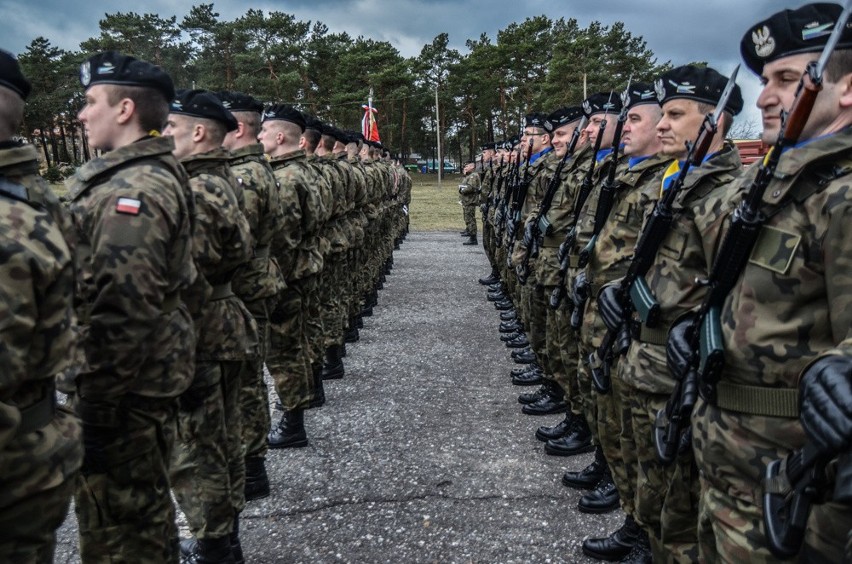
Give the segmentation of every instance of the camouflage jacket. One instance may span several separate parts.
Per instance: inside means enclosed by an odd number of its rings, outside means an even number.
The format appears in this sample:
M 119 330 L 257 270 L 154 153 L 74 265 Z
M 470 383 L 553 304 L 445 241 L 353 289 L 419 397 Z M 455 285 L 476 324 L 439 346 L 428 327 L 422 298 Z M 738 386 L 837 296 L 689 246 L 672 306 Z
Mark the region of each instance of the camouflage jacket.
M 172 156 L 173 140 L 169 138 L 146 138 L 89 161 L 66 181 L 75 236 L 74 249 L 77 285 L 77 315 L 80 323 L 85 360 L 77 370 L 77 384 L 80 394 L 93 400 L 117 399 L 127 393 L 153 397 L 175 397 L 188 387 L 194 372 L 195 331 L 189 313 L 181 298 L 198 276 L 192 256 L 192 238 L 194 207 L 185 170 Z
M 37 173 L 38 163 L 35 149 L 30 146 L 0 147 L 0 246 L 3 250 L 0 272 L 0 369 L 0 509 L 4 509 L 33 494 L 53 488 L 66 481 L 82 464 L 81 428 L 77 419 L 63 409 L 44 424 L 32 422 L 22 411 L 42 401 L 51 401 L 55 394 L 53 378 L 71 365 L 75 345 L 73 300 L 74 272 L 71 254 L 57 220 L 63 213 L 57 206 L 59 202 Z M 40 425 L 34 429 L 22 429 L 22 425 Z
M 198 297 L 205 289 L 200 280 L 194 288 L 196 294 L 190 302 L 190 308 L 196 320 L 198 339 L 196 353 L 198 361 L 226 361 L 243 360 L 254 355 L 257 342 L 257 328 L 253 318 L 240 298 L 231 292 L 231 283 L 235 273 L 252 259 L 253 244 L 249 224 L 241 210 L 236 194 L 238 186 L 228 164 L 230 154 L 222 148 L 190 156 L 181 160 L 190 178 L 189 182 L 195 201 L 196 217 L 193 241 L 193 258 L 203 278 L 211 288 L 211 296 L 203 303 Z
M 324 177 L 327 184 L 330 188 L 329 192 L 330 198 L 326 205 L 329 211 L 329 217 L 324 223 L 319 235 L 328 242 L 328 253 L 335 253 L 343 252 L 349 247 L 344 228 L 344 219 L 346 211 L 350 169 L 346 168 L 335 157 L 315 156 L 308 161 L 313 165 L 316 171 Z
M 481 188 L 480 177 L 479 173 L 474 171 L 467 175 L 465 177 L 462 183 L 458 187 L 461 203 L 466 206 L 472 206 L 477 204 Z
M 243 189 L 244 199 L 244 214 L 247 221 L 254 241 L 253 259 L 240 269 L 232 282 L 234 292 L 246 302 L 271 298 L 279 294 L 286 286 L 278 264 L 269 251 L 277 231 L 283 223 L 283 212 L 280 200 L 280 191 L 268 163 L 263 154 L 263 147 L 259 144 L 253 144 L 231 152 L 229 162 L 231 171 Z
M 546 173 L 554 168 L 552 164 L 558 160 L 553 150 L 549 149 L 545 154 L 541 155 L 533 163 L 521 168 L 520 175 L 521 181 L 527 180 L 529 184 L 526 198 L 521 207 L 521 221 L 537 210 L 549 182 L 549 177 Z M 523 225 L 520 225 L 518 236 L 523 238 Z
M 286 241 L 277 254 L 279 260 L 283 259 L 289 265 L 280 264 L 288 281 L 297 280 L 320 272 L 323 266 L 323 258 L 319 234 L 327 214 L 322 195 L 317 183 L 317 176 L 308 164 L 303 149 L 272 158 L 270 164 L 281 188 L 282 204 L 289 224 L 283 232 L 287 234 Z
M 350 158 L 347 157 L 347 161 L 351 167 L 352 171 L 352 203 L 351 207 L 347 213 L 347 224 L 349 227 L 350 245 L 354 248 L 359 248 L 364 245 L 365 231 L 368 221 L 365 211 L 368 201 L 369 181 L 366 170 L 359 157 Z
M 742 174 L 742 165 L 737 151 L 732 144 L 727 143 L 723 149 L 700 166 L 690 168 L 681 191 L 674 203 L 674 218 L 672 226 L 663 239 L 645 279 L 660 308 L 660 323 L 653 328 L 641 324 L 638 314 L 634 314 L 634 341 L 628 353 L 623 379 L 631 386 L 651 394 L 670 394 L 675 384 L 666 368 L 665 343 L 669 327 L 683 314 L 700 306 L 708 287 L 697 282 L 707 277 L 720 238 L 722 227 L 736 196 L 736 179 Z M 654 177 L 653 198 L 659 199 L 663 174 Z M 644 211 L 647 219 L 651 209 Z

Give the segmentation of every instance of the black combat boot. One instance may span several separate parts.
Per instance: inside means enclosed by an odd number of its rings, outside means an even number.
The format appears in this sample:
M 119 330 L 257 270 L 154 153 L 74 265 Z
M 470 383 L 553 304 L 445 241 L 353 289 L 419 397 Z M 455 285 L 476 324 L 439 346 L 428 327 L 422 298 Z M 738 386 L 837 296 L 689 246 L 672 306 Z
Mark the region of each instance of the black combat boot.
M 359 315 L 358 315 L 354 317 L 354 326 L 359 329 L 360 329 L 364 327 L 363 318 Z
M 629 514 L 620 528 L 607 537 L 601 538 L 590 538 L 585 540 L 582 545 L 583 553 L 595 559 L 609 561 L 620 561 L 628 555 L 639 540 L 641 528 Z
M 473 245 L 477 245 L 478 243 L 477 237 L 474 233 L 472 236 L 471 234 L 469 238 L 467 241 L 463 242 L 463 245 L 468 246 Z
M 572 426 L 564 436 L 546 441 L 545 453 L 549 455 L 560 456 L 571 456 L 593 451 L 594 447 L 592 444 L 592 434 L 584 417 L 578 416 L 574 419 Z
M 500 281 L 499 277 L 496 271 L 493 269 L 489 276 L 481 278 L 478 280 L 480 284 L 488 286 L 489 285 L 496 283 Z
M 579 418 L 581 416 L 568 412 L 563 420 L 553 426 L 543 426 L 539 427 L 535 434 L 536 438 L 541 441 L 546 442 L 550 440 L 558 439 L 568 434 L 573 428 L 575 418 Z
M 246 457 L 245 460 L 246 473 L 244 494 L 246 502 L 264 498 L 270 495 L 270 485 L 265 466 L 264 458 L 260 457 Z
M 610 472 L 608 468 L 604 474 L 602 479 L 595 487 L 595 489 L 581 497 L 578 503 L 578 508 L 580 512 L 598 514 L 607 513 L 616 510 L 619 506 L 619 495 Z
M 501 321 L 509 321 L 516 320 L 518 319 L 517 314 L 514 309 L 508 311 L 500 313 L 500 317 Z
M 232 551 L 230 536 L 225 536 L 220 538 L 210 539 L 187 539 L 180 541 L 180 551 L 182 558 L 182 562 L 189 564 L 237 564 Z
M 464 229 L 466 230 L 460 232 L 460 235 L 465 237 L 469 237 L 470 235 L 470 233 L 468 229 Z
M 639 534 L 638 539 L 626 557 L 625 557 L 619 562 L 631 564 L 653 564 L 653 557 L 649 539 L 645 530 L 641 530 Z
M 582 470 L 578 472 L 567 472 L 563 475 L 562 482 L 564 486 L 581 489 L 590 489 L 600 482 L 607 468 L 607 464 L 599 445 L 595 450 L 595 457 L 592 463 Z
M 542 387 L 546 389 L 546 395 L 534 402 L 527 404 L 522 407 L 522 413 L 529 415 L 545 415 L 557 413 L 562 413 L 568 410 L 568 406 L 564 399 L 564 392 L 560 386 L 554 382 L 546 379 Z
M 299 448 L 308 446 L 308 441 L 304 427 L 303 414 L 303 409 L 298 409 L 294 410 L 285 410 L 278 424 L 273 427 L 268 436 L 268 446 L 273 449 L 284 448 Z
M 512 384 L 518 386 L 530 386 L 542 384 L 544 381 L 544 374 L 542 369 L 535 363 L 528 365 L 533 368 L 516 375 L 512 374 Z
M 341 354 L 342 353 L 340 345 L 332 345 L 327 348 L 326 353 L 325 363 L 322 369 L 322 379 L 341 379 L 344 375 L 344 367 Z
M 235 564 L 245 564 L 245 561 L 239 537 L 239 513 L 235 518 L 233 530 L 229 537 L 232 553 L 234 558 Z
M 360 337 L 358 329 L 356 325 L 351 324 L 344 333 L 344 343 L 354 343 L 359 341 Z

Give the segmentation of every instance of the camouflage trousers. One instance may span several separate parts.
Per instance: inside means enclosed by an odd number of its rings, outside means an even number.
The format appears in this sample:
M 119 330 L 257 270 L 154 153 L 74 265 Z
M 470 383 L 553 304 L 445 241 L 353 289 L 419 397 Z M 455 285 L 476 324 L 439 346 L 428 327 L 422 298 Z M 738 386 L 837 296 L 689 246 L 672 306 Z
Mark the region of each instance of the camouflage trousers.
M 547 356 L 546 337 L 547 305 L 544 298 L 544 287 L 537 284 L 535 280 L 535 272 L 532 271 L 525 285 L 520 285 L 521 298 L 528 321 L 526 332 L 530 345 L 546 375 L 549 379 L 553 379 L 552 372 L 547 371 L 546 367 L 548 363 Z
M 191 531 L 195 537 L 205 539 L 220 538 L 232 532 L 235 518 L 244 508 L 245 469 L 239 404 L 241 361 L 199 361 L 196 366 L 196 373 L 190 388 L 179 397 L 178 428 L 178 440 L 173 457 L 171 472 L 172 486 L 179 504 L 186 516 Z
M 323 344 L 322 345 L 323 351 L 329 347 L 343 343 L 343 330 L 346 325 L 348 309 L 344 307 L 344 299 L 347 274 L 345 267 L 346 252 L 332 253 L 326 257 L 323 270 L 320 276 L 319 293 L 322 310 Z
M 578 350 L 575 331 L 569 326 L 570 316 L 570 301 L 564 300 L 558 309 L 552 309 L 549 305 L 549 298 L 554 288 L 547 285 L 544 289 L 544 297 L 546 304 L 546 339 L 547 361 L 551 368 L 545 370 L 552 375 L 553 379 L 563 390 L 565 399 L 572 414 L 582 416 L 582 401 L 579 395 L 578 374 Z
M 288 281 L 288 288 L 283 292 L 270 316 L 270 337 L 266 364 L 275 383 L 277 393 L 286 410 L 304 409 L 308 407 L 312 396 L 313 378 L 308 360 L 309 356 L 307 339 L 304 328 L 303 286 L 296 281 Z
M 743 414 L 720 409 L 699 399 L 692 415 L 693 449 L 701 477 L 698 528 L 699 558 L 708 563 L 725 562 L 771 563 L 779 560 L 769 552 L 763 524 L 762 481 L 767 463 L 789 453 L 791 447 L 781 448 L 777 445 L 803 444 L 805 439 L 799 420 Z M 799 561 L 825 563 L 846 562 L 844 554 L 852 525 L 852 508 L 834 501 L 812 506 Z
M 122 423 L 113 440 L 102 442 L 99 455 L 107 462 L 105 468 L 83 469 L 77 481 L 75 495 L 75 509 L 79 527 L 81 560 L 87 563 L 133 562 L 152 563 L 178 563 L 178 533 L 169 484 L 169 465 L 176 434 L 177 402 L 174 398 L 146 398 L 128 395 L 121 404 Z
M 658 459 L 653 437 L 657 412 L 665 406 L 669 396 L 662 394 L 652 394 L 628 385 L 626 396 L 629 400 L 629 419 L 624 423 L 632 428 L 633 441 L 622 450 L 626 458 L 632 457 L 636 465 L 635 510 L 634 518 L 648 532 L 655 562 L 668 563 L 690 563 L 698 560 L 697 530 L 699 489 L 699 476 L 691 449 L 677 456 L 675 462 L 668 466 L 663 466 Z
M 476 236 L 477 232 L 477 228 L 476 213 L 477 205 L 463 205 L 463 216 L 466 229 L 471 236 Z
M 300 288 L 302 299 L 302 316 L 306 341 L 308 346 L 306 360 L 309 367 L 323 362 L 325 349 L 325 336 L 323 324 L 323 306 L 320 291 L 320 285 L 321 273 L 305 276 L 293 283 Z M 311 393 L 313 393 L 313 381 L 311 380 Z
M 265 457 L 267 450 L 267 434 L 271 424 L 268 399 L 268 390 L 264 379 L 263 368 L 268 347 L 269 333 L 267 317 L 267 300 L 258 300 L 254 302 L 246 302 L 247 307 L 253 315 L 257 324 L 258 332 L 258 352 L 257 356 L 243 362 L 240 377 L 241 388 L 240 395 L 240 408 L 243 442 L 246 457 Z
M 491 266 L 492 270 L 496 270 L 495 267 L 496 264 L 494 259 L 493 248 L 493 227 L 483 218 L 482 231 L 482 242 L 483 248 Z
M 75 479 L 70 479 L 50 489 L 38 492 L 13 505 L 0 509 L 0 563 L 45 564 L 53 562 L 56 540 L 56 531 L 65 520 L 73 493 Z

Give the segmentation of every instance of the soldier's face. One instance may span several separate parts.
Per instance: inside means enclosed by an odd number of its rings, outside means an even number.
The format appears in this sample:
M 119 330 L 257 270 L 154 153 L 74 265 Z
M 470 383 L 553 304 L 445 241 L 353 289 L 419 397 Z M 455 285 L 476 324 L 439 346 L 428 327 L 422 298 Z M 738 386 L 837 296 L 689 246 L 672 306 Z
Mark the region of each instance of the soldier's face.
M 613 138 L 614 128 L 611 127 L 612 117 L 610 114 L 601 113 L 593 115 L 589 118 L 589 122 L 584 131 L 590 143 L 597 144 L 597 138 L 600 132 L 602 123 L 606 118 L 607 124 L 599 146 L 603 149 L 611 146 Z
M 188 156 L 192 154 L 194 147 L 194 125 L 192 121 L 184 115 L 176 114 L 170 114 L 163 135 L 173 137 L 175 148 L 173 152 L 176 158 L 180 159 Z
M 542 129 L 536 128 L 526 128 L 522 138 L 522 144 L 526 157 L 526 152 L 530 147 L 530 141 L 532 141 L 531 154 L 535 154 L 542 150 L 545 146 L 549 144 L 549 137 Z
M 554 130 L 552 143 L 555 152 L 557 156 L 562 157 L 566 154 L 572 136 L 577 124 L 566 124 Z
M 660 151 L 660 142 L 657 136 L 656 126 L 661 116 L 661 110 L 657 104 L 641 104 L 630 109 L 627 114 L 627 120 L 624 125 L 622 140 L 624 147 L 624 154 L 631 156 L 650 156 Z
M 699 111 L 697 101 L 682 99 L 674 99 L 666 102 L 662 107 L 662 117 L 658 123 L 656 128 L 661 147 L 660 152 L 668 156 L 679 159 L 687 155 L 686 142 L 694 140 L 704 119 L 704 114 Z
M 110 85 L 96 84 L 88 88 L 85 94 L 85 104 L 77 116 L 85 130 L 90 146 L 98 150 L 108 151 L 114 149 L 119 135 L 119 121 L 126 108 L 125 102 L 121 101 L 115 105 L 110 105 L 108 100 Z
M 767 63 L 764 67 L 761 79 L 763 87 L 757 101 L 757 107 L 761 110 L 763 126 L 762 139 L 766 144 L 775 144 L 780 130 L 782 110 L 786 112 L 791 110 L 799 83 L 808 63 L 818 59 L 819 53 L 806 53 L 786 57 Z M 815 105 L 799 138 L 804 140 L 838 131 L 849 124 L 849 118 L 844 115 L 844 108 L 849 108 L 849 74 L 842 81 L 830 82 L 827 76 L 823 83 L 823 90 L 818 94 Z M 835 80 L 839 77 L 830 77 Z
M 278 145 L 277 137 L 278 133 L 277 129 L 272 121 L 267 121 L 262 123 L 260 132 L 258 135 L 258 141 L 263 145 L 265 154 L 272 154 L 276 149 Z

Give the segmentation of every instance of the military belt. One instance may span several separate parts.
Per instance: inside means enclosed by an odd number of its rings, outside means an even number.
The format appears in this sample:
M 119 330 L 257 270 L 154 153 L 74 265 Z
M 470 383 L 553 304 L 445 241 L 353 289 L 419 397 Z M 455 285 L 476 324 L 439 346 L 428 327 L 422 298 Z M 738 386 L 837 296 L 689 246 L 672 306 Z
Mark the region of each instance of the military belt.
M 751 415 L 785 418 L 798 418 L 800 413 L 799 408 L 799 393 L 797 388 L 772 388 L 735 384 L 727 382 L 719 382 L 716 386 L 716 404 L 719 408 Z
M 234 295 L 231 287 L 231 283 L 229 282 L 224 284 L 214 285 L 211 296 L 208 301 L 216 301 L 225 299 L 230 297 Z
M 55 384 L 52 378 L 50 383 L 47 387 L 44 397 L 33 404 L 25 408 L 20 408 L 21 417 L 21 421 L 17 431 L 18 436 L 25 435 L 41 429 L 50 423 L 55 416 L 56 406 Z
M 668 328 L 650 328 L 636 319 L 631 326 L 631 337 L 638 342 L 655 345 L 664 346 L 667 344 L 668 334 Z
M 268 259 L 270 250 L 269 246 L 255 247 L 255 258 L 260 259 Z

